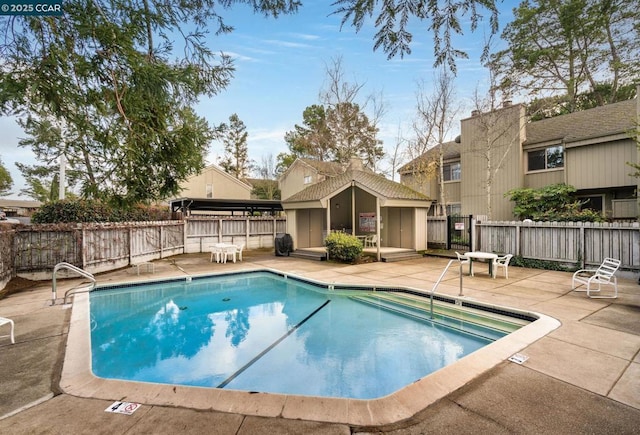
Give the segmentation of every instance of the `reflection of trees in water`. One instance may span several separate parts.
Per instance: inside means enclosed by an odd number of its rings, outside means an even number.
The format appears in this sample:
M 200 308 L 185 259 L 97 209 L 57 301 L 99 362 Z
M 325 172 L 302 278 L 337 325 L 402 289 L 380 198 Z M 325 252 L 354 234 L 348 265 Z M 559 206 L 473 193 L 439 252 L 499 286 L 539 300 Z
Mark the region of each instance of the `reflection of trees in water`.
M 149 310 L 142 312 L 125 324 L 121 323 L 113 323 L 97 329 L 92 336 L 92 341 L 97 337 L 105 337 L 105 343 L 97 343 L 92 346 L 93 367 L 97 367 L 96 362 L 100 361 L 99 367 L 108 368 L 108 376 L 125 376 L 146 367 L 154 366 L 161 360 L 181 356 L 192 359 L 202 348 L 208 344 L 215 330 L 215 325 L 210 317 L 203 312 L 189 311 L 188 306 L 169 300 L 159 309 L 155 311 Z M 122 354 L 126 355 L 127 367 L 120 368 L 117 364 L 122 364 Z
M 227 311 L 225 315 L 225 320 L 228 324 L 225 337 L 230 338 L 231 346 L 236 347 L 245 340 L 249 332 L 250 324 L 249 320 L 250 314 L 250 310 L 246 309 L 239 309 L 235 310 Z

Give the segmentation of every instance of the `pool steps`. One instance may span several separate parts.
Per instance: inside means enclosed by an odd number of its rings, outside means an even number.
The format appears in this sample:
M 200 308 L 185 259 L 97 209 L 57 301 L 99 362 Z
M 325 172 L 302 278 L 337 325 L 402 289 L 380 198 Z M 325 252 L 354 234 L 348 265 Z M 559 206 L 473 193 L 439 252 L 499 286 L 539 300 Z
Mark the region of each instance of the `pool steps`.
M 434 303 L 434 315 L 432 320 L 429 313 L 429 302 L 399 297 L 393 294 L 375 293 L 377 294 L 351 296 L 352 299 L 416 318 L 459 330 L 491 340 L 496 340 L 531 322 L 521 319 L 507 318 L 498 314 L 489 313 L 460 305 L 443 304 L 438 302 Z

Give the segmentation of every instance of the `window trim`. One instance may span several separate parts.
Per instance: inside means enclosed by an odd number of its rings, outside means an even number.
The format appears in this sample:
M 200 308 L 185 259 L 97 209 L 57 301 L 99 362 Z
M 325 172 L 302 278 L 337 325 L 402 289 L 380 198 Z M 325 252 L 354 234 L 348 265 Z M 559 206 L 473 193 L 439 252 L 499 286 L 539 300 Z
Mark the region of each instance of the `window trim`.
M 555 145 L 549 145 L 544 147 L 528 149 L 525 153 L 526 165 L 526 173 L 539 173 L 557 171 L 564 170 L 566 161 L 565 156 L 566 156 L 565 147 L 561 144 L 557 144 Z M 562 151 L 562 166 L 555 167 L 551 168 L 547 167 L 548 161 L 548 155 L 547 150 L 552 148 L 560 148 Z M 544 155 L 545 163 L 544 161 L 545 168 L 541 169 L 529 169 L 529 154 L 538 151 L 544 151 Z
M 452 162 L 443 164 L 443 181 L 445 183 L 456 182 L 460 182 L 461 180 L 461 163 L 462 162 L 458 161 L 456 162 Z M 453 173 L 451 169 L 450 168 L 455 165 L 459 166 L 458 167 L 457 173 L 459 174 L 458 178 L 452 178 L 446 179 L 445 175 L 444 174 L 448 172 L 450 177 Z M 444 170 L 448 167 L 449 167 L 449 171 Z

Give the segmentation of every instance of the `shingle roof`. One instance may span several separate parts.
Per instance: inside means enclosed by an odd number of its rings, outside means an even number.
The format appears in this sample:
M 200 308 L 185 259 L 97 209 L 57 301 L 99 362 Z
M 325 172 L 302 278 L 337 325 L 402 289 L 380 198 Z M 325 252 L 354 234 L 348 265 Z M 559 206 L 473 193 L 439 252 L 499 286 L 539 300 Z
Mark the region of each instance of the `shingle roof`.
M 532 144 L 560 139 L 570 142 L 594 137 L 598 137 L 627 132 L 635 126 L 636 108 L 636 98 L 595 108 L 542 120 L 530 123 L 526 129 L 527 138 L 524 144 Z
M 435 160 L 439 152 L 439 146 L 434 146 L 425 153 L 402 166 L 398 171 L 400 173 L 411 171 L 414 166 L 429 160 Z M 443 158 L 445 160 L 459 158 L 460 156 L 461 143 L 454 141 L 442 143 L 443 151 L 444 151 Z
M 310 201 L 316 201 L 327 197 L 354 181 L 379 195 L 388 199 L 425 200 L 430 200 L 430 198 L 408 187 L 396 182 L 389 180 L 384 177 L 368 171 L 349 170 L 339 175 L 325 180 L 325 181 L 312 185 L 301 191 L 282 201 L 284 203 Z
M 320 174 L 330 176 L 334 176 L 340 174 L 344 172 L 344 166 L 338 163 L 329 161 L 320 161 L 312 159 L 306 158 L 300 158 L 299 160 L 312 167 Z

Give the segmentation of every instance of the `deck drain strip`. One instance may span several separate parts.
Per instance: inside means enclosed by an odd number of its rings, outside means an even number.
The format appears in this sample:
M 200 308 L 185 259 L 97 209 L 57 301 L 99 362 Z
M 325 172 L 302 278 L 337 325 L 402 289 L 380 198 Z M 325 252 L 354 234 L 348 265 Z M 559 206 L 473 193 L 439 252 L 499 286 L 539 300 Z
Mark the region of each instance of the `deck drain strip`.
M 243 372 L 251 366 L 260 359 L 272 349 L 294 332 L 307 321 L 311 318 L 327 305 L 331 302 L 331 300 L 327 300 L 320 306 L 298 323 L 290 329 L 281 337 L 266 348 L 238 370 L 217 386 L 217 388 L 223 388 Z

